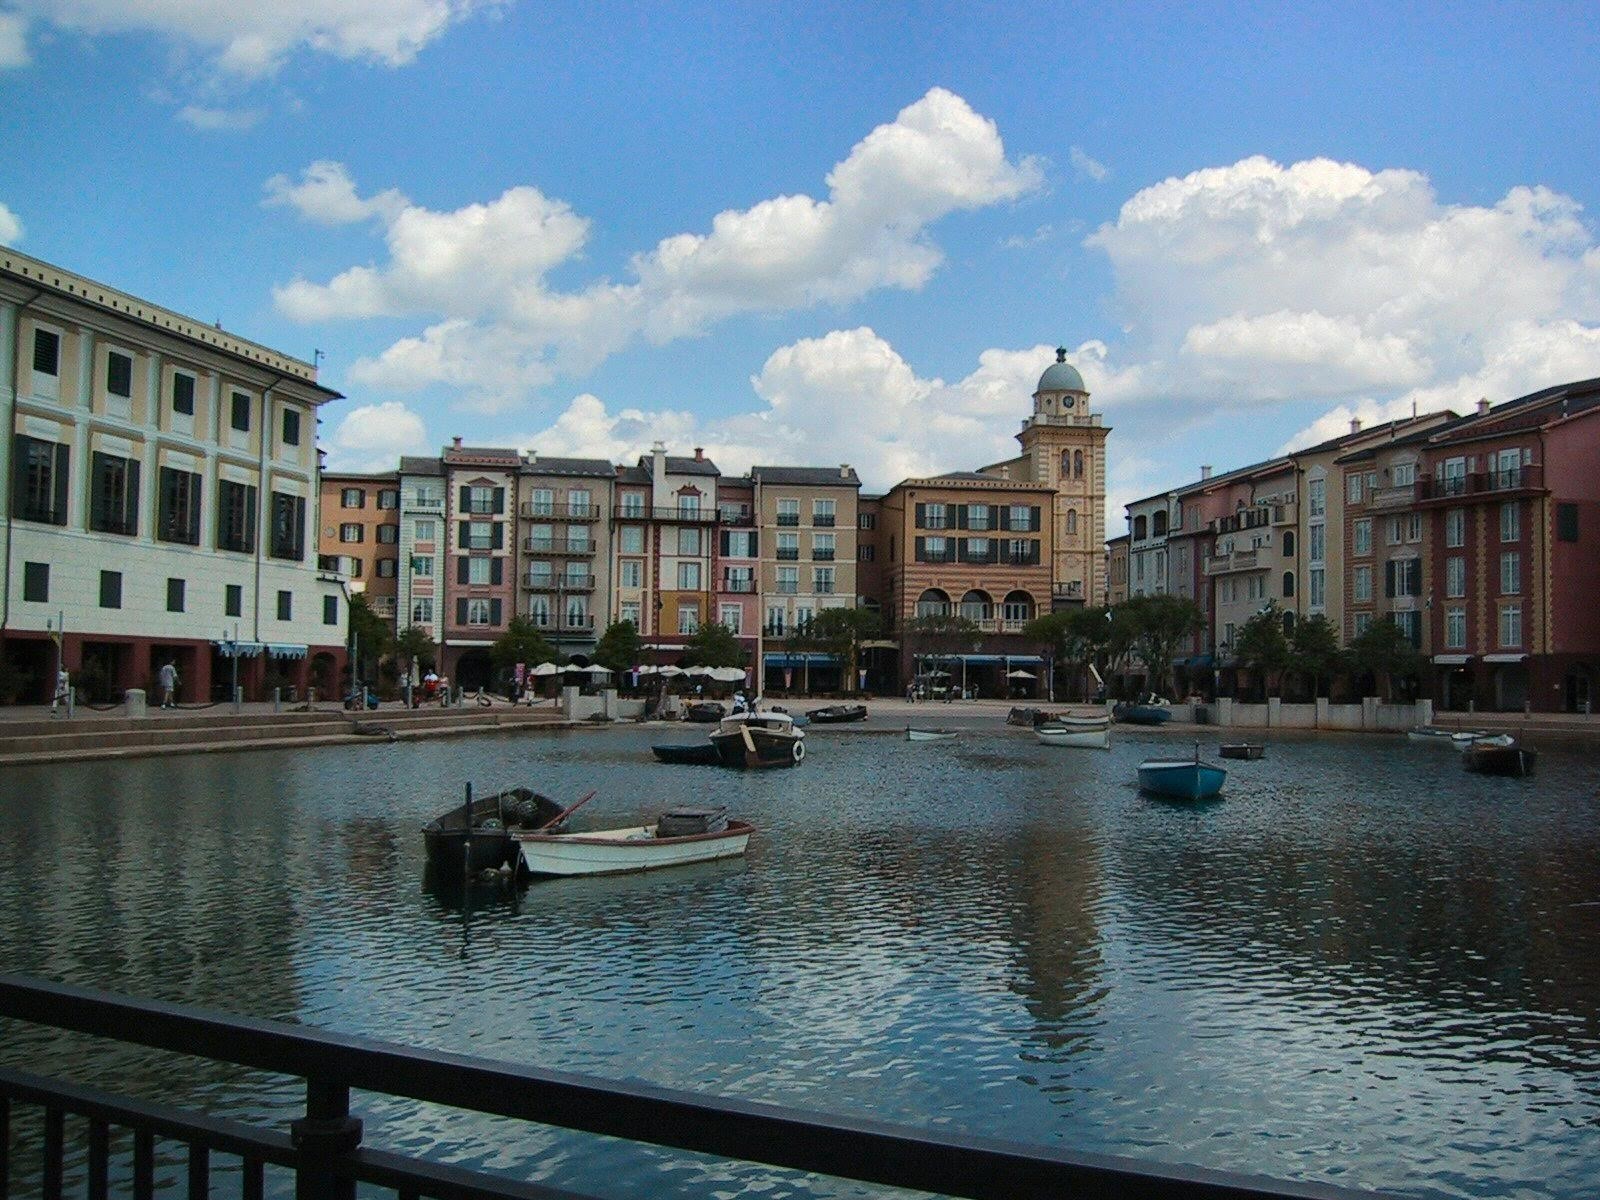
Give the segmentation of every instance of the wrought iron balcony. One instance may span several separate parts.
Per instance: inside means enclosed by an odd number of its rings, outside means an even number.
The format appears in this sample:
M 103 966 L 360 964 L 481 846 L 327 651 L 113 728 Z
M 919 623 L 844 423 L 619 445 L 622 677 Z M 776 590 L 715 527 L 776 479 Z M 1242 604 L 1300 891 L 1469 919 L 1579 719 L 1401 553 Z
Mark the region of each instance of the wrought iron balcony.
M 836 514 L 813 514 L 812 523 L 813 527 L 822 528 L 830 528 L 836 526 Z
M 800 522 L 798 513 L 793 513 L 779 512 L 776 516 L 776 525 L 780 527 L 798 527 Z
M 1530 464 L 1524 466 L 1465 475 L 1424 479 L 1419 481 L 1417 498 L 1420 503 L 1460 503 L 1501 500 L 1520 495 L 1538 494 L 1544 491 L 1542 464 Z
M 596 553 L 597 545 L 594 541 L 579 541 L 571 539 L 529 537 L 524 539 L 523 545 L 525 550 L 532 553 L 546 553 L 556 555 L 590 556 Z
M 733 594 L 754 594 L 756 590 L 756 583 L 754 578 L 748 579 L 724 579 L 719 589 L 722 593 Z
M 603 514 L 603 508 L 592 502 L 584 503 L 524 501 L 520 507 L 521 516 L 526 519 L 574 520 L 591 521 L 598 520 Z
M 536 591 L 550 591 L 580 593 L 586 593 L 594 590 L 594 577 L 590 575 L 575 576 L 552 573 L 550 574 L 532 574 L 524 577 L 523 586 L 525 590 Z
M 707 507 L 690 509 L 667 507 L 635 507 L 623 506 L 612 509 L 614 518 L 619 520 L 650 521 L 669 523 L 717 525 L 721 523 L 721 515 L 716 509 Z
M 799 557 L 799 551 L 797 547 L 779 547 L 775 553 L 777 561 L 798 561 Z
M 814 548 L 812 552 L 812 559 L 815 561 L 826 561 L 830 562 L 835 560 L 835 550 L 831 548 Z

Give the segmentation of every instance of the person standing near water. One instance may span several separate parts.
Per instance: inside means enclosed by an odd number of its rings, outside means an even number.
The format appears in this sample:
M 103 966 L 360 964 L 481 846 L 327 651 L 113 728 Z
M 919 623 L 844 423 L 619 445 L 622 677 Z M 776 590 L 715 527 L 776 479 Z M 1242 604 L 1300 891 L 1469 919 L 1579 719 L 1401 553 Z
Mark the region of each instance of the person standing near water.
M 175 708 L 175 692 L 179 681 L 175 662 L 170 660 L 158 671 L 158 680 L 162 693 L 162 708 Z
M 51 714 L 54 718 L 58 713 L 58 706 L 65 704 L 70 706 L 70 680 L 69 673 L 64 665 L 57 671 L 55 689 L 51 707 Z

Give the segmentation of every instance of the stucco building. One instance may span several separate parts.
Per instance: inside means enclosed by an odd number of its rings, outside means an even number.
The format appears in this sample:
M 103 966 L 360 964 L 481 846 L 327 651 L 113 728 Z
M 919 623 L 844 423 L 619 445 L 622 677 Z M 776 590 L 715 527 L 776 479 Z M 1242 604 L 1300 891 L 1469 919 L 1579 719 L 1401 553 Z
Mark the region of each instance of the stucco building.
M 321 524 L 318 533 L 319 564 L 324 571 L 334 572 L 347 579 L 350 592 L 362 594 L 373 613 L 387 621 L 392 633 L 405 626 L 397 619 L 400 567 L 400 538 L 399 473 L 322 472 L 320 496 Z

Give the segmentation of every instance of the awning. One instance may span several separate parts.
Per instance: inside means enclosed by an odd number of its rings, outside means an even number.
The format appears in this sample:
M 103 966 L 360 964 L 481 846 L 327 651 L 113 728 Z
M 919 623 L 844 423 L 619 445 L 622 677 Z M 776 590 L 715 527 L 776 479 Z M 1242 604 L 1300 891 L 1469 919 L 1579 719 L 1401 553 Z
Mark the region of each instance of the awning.
M 1188 669 L 1211 669 L 1214 664 L 1214 657 L 1210 654 L 1202 654 L 1176 661 L 1173 666 Z
M 1523 662 L 1529 656 L 1525 653 L 1498 653 L 1485 655 L 1483 661 L 1487 663 L 1506 664 Z
M 1473 656 L 1468 654 L 1437 654 L 1432 657 L 1432 662 L 1437 665 L 1462 666 L 1469 662 Z
M 260 655 L 266 647 L 264 643 L 240 641 L 236 642 L 229 640 L 217 640 L 212 643 L 223 657 L 255 657 Z
M 980 654 L 963 654 L 939 655 L 924 653 L 916 656 L 921 659 L 937 658 L 943 661 L 957 661 L 973 664 L 993 663 L 998 664 L 1043 664 L 1043 659 L 1037 655 L 1014 654 L 1010 655 Z
M 269 656 L 276 658 L 296 659 L 306 657 L 309 648 L 302 644 L 267 643 L 265 648 Z
M 839 656 L 813 652 L 777 653 L 769 652 L 764 655 L 767 666 L 795 666 L 805 662 L 814 665 L 839 665 L 840 661 Z

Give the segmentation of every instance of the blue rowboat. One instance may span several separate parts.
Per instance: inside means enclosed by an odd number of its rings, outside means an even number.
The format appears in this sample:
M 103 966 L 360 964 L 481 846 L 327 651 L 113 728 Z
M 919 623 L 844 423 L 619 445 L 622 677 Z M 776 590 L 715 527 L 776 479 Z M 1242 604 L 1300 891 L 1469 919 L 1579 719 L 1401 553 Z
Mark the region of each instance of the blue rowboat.
M 1156 795 L 1185 800 L 1200 800 L 1214 797 L 1220 793 L 1226 779 L 1226 771 L 1220 767 L 1196 759 L 1154 759 L 1141 762 L 1138 768 L 1138 781 L 1141 789 Z
M 1168 707 L 1146 704 L 1127 704 L 1117 706 L 1113 714 L 1118 722 L 1145 725 L 1161 725 L 1171 720 L 1173 714 Z

